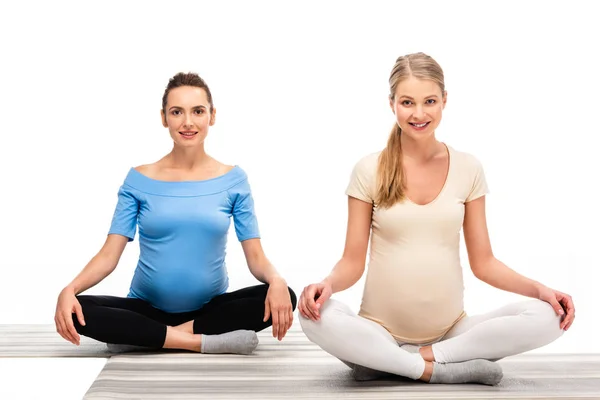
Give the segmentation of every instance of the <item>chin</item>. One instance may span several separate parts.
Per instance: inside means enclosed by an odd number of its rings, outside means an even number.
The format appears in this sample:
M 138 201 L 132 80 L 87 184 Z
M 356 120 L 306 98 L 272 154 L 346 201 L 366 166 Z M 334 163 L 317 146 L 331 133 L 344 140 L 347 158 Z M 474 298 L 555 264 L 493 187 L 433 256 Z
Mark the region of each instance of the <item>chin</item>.
M 429 130 L 421 132 L 407 131 L 403 130 L 403 132 L 402 133 L 415 140 L 423 140 L 433 136 L 433 131 Z

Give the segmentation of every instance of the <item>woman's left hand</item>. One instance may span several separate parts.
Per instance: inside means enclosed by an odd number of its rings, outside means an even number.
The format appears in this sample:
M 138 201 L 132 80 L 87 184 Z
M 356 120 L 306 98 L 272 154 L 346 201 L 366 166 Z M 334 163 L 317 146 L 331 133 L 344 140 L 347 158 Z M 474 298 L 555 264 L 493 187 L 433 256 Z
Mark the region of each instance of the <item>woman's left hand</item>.
M 270 284 L 265 301 L 265 312 L 263 321 L 266 322 L 269 318 L 270 315 L 272 319 L 272 325 L 273 337 L 274 337 L 281 341 L 293 323 L 293 311 L 291 299 L 287 284 L 284 280 L 276 280 Z
M 552 306 L 556 313 L 562 317 L 560 325 L 560 329 L 568 330 L 572 324 L 575 317 L 575 309 L 574 304 L 570 295 L 546 287 L 540 288 L 539 299 L 547 302 Z

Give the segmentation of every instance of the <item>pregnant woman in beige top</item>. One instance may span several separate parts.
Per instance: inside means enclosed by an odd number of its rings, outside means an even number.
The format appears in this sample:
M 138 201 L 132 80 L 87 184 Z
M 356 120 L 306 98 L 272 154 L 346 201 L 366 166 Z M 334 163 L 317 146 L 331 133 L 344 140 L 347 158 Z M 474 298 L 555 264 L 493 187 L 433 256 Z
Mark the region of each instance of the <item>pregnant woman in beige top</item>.
M 467 383 L 496 384 L 502 379 L 502 370 L 495 360 L 541 347 L 557 339 L 574 321 L 574 308 L 571 297 L 517 273 L 495 258 L 490 243 L 486 224 L 485 197 L 488 190 L 482 165 L 475 157 L 436 140 L 435 131 L 440 122 L 447 99 L 442 68 L 430 56 L 418 53 L 398 58 L 390 77 L 390 105 L 397 119 L 385 150 L 364 157 L 355 165 L 347 190 L 349 211 L 346 244 L 342 258 L 324 281 L 305 287 L 299 302 L 300 322 L 308 338 L 352 368 L 356 380 L 368 380 L 392 374 L 433 383 Z M 477 278 L 499 289 L 534 298 L 506 306 L 486 314 L 467 316 L 463 308 L 463 281 L 459 249 L 461 228 L 464 233 L 470 267 Z M 360 310 L 357 315 L 346 305 L 330 297 L 333 293 L 345 290 L 355 284 L 364 273 L 369 237 L 371 241 L 368 271 Z

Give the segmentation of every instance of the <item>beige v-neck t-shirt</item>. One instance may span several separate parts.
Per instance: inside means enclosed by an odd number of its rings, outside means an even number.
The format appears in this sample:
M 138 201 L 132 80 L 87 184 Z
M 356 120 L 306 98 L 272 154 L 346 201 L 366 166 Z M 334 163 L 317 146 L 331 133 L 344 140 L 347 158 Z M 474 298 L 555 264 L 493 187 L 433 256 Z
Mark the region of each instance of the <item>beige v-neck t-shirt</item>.
M 443 187 L 436 198 L 426 205 L 419 205 L 407 199 L 387 209 L 380 208 L 375 204 L 376 178 L 379 152 L 364 156 L 354 167 L 346 194 L 357 199 L 373 204 L 372 228 L 367 276 L 359 315 L 374 321 L 386 328 L 399 342 L 421 344 L 439 340 L 464 316 L 463 301 L 464 286 L 459 249 L 460 237 L 466 203 L 486 194 L 488 189 L 482 165 L 474 156 L 447 146 L 449 155 L 449 167 L 447 177 Z

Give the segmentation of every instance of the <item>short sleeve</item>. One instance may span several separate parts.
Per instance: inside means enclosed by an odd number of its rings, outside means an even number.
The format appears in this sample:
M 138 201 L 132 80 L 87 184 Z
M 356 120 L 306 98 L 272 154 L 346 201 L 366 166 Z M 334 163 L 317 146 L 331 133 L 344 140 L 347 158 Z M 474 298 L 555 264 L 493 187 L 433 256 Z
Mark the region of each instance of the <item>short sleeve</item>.
M 232 213 L 236 235 L 240 242 L 246 240 L 254 238 L 260 238 L 260 234 L 251 189 L 248 180 L 246 179 L 239 183 L 229 190 L 229 194 L 232 202 Z
M 470 167 L 472 171 L 471 188 L 465 202 L 469 202 L 487 194 L 489 191 L 486 179 L 484 170 L 482 164 L 477 159 L 473 158 L 472 162 Z
M 369 203 L 374 203 L 374 192 L 377 163 L 378 158 L 374 155 L 370 155 L 363 158 L 357 162 L 353 168 L 348 185 L 345 191 L 346 195 L 350 196 Z
M 136 196 L 134 190 L 125 184 L 120 187 L 118 194 L 118 201 L 113 216 L 111 225 L 108 234 L 118 234 L 127 237 L 129 241 L 133 241 L 136 231 L 139 206 L 139 200 Z

